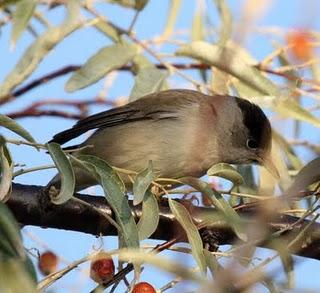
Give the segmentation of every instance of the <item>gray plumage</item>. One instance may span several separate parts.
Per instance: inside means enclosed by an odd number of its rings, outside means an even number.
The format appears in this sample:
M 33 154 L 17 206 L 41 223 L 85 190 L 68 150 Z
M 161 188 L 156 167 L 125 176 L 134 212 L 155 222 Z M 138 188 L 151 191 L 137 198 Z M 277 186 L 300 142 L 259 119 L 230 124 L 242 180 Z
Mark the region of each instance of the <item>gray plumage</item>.
M 271 129 L 269 121 L 259 107 L 247 101 L 235 97 L 218 95 L 212 96 L 189 90 L 169 90 L 152 94 L 123 106 L 96 114 L 79 121 L 71 128 L 55 135 L 51 141 L 62 144 L 92 129 L 97 129 L 90 137 L 79 146 L 91 145 L 94 147 L 73 153 L 77 156 L 81 154 L 95 155 L 102 158 L 112 165 L 121 168 L 140 172 L 147 167 L 150 159 L 153 163 L 154 169 L 158 176 L 172 178 L 191 176 L 200 177 L 214 164 L 224 162 L 237 164 L 257 162 L 263 165 L 268 157 L 268 164 L 271 146 Z M 81 169 L 75 169 L 78 190 L 95 184 L 93 178 Z M 58 175 L 48 184 L 57 186 L 60 180 Z M 130 183 L 127 176 L 121 176 L 128 187 Z

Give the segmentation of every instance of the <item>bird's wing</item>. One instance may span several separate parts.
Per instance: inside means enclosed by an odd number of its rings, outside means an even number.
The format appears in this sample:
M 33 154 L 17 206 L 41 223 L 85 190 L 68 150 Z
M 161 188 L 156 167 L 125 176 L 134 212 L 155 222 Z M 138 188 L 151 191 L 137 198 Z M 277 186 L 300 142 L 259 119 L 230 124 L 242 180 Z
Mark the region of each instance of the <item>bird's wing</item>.
M 61 144 L 63 144 L 76 137 L 84 133 L 89 130 L 93 129 L 111 127 L 131 122 L 145 120 L 177 119 L 177 112 L 173 109 L 160 109 L 154 106 L 148 107 L 145 106 L 141 107 L 142 101 L 139 103 L 131 103 L 127 105 L 120 107 L 108 110 L 88 117 L 84 119 L 80 120 L 71 128 L 57 134 L 53 138 L 50 142 L 55 142 Z

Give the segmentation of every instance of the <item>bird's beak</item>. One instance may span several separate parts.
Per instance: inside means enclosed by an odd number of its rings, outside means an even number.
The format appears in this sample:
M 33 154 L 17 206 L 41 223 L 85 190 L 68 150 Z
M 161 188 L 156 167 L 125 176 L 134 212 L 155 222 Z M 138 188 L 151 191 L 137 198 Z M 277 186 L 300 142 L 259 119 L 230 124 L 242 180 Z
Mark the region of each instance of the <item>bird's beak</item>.
M 263 157 L 259 157 L 260 164 L 265 167 L 276 180 L 278 180 L 280 179 L 280 175 L 277 168 L 276 167 L 272 160 L 271 155 L 267 155 Z

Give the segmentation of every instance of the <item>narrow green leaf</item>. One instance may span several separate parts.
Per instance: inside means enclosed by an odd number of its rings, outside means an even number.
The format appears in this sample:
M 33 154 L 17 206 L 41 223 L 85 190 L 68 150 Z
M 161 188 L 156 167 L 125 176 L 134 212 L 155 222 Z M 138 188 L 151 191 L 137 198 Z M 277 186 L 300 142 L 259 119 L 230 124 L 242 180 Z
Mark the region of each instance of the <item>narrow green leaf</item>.
M 216 176 L 221 177 L 230 181 L 235 185 L 242 185 L 244 182 L 243 178 L 239 172 L 232 166 L 230 164 L 224 163 L 220 163 L 213 166 L 207 171 L 207 175 L 212 176 Z
M 14 217 L 11 212 L 5 204 L 0 202 L 0 236 L 1 234 L 0 241 L 0 255 L 7 257 L 15 257 L 20 258 L 24 260 L 25 258 L 25 253 L 24 248 L 22 244 L 21 238 L 20 229 Z M 2 248 L 8 248 L 5 250 Z
M 36 5 L 36 1 L 34 0 L 22 0 L 17 3 L 16 8 L 13 14 L 12 22 L 13 24 L 12 28 L 11 41 L 11 42 L 14 47 L 18 39 L 22 33 L 26 28 L 34 12 Z
M 125 65 L 134 58 L 137 53 L 137 48 L 135 45 L 123 44 L 115 44 L 101 49 L 95 54 L 87 60 L 85 64 L 78 70 L 74 72 L 70 79 L 67 82 L 65 87 L 66 91 L 71 92 L 84 88 L 98 81 L 102 78 L 108 73 L 115 69 L 119 68 Z
M 241 55 L 231 48 L 215 45 L 202 41 L 196 41 L 181 47 L 175 54 L 179 56 L 187 56 L 198 60 L 216 67 L 221 70 L 226 72 L 239 79 L 246 84 L 265 95 L 280 96 L 280 93 L 277 87 L 256 68 L 246 63 L 244 59 L 241 59 Z
M 248 194 L 257 195 L 258 193 L 258 186 L 254 176 L 254 169 L 252 165 L 239 165 L 237 166 L 236 167 L 238 172 L 240 173 L 244 180 L 244 183 L 241 185 L 236 187 L 235 191 L 238 192 Z M 233 196 L 231 196 L 230 201 L 229 200 L 231 206 L 235 206 L 235 205 L 239 204 L 239 197 Z M 245 203 L 249 203 L 255 201 L 254 199 L 248 198 L 241 198 L 241 202 Z
M 120 5 L 125 7 L 132 8 L 133 8 L 140 11 L 141 10 L 142 10 L 149 1 L 150 0 L 108 0 L 109 2 Z
M 221 95 L 228 95 L 230 91 L 229 86 L 230 75 L 223 71 L 222 71 L 217 68 L 212 68 L 211 71 L 212 71 L 211 82 L 211 87 L 214 92 Z
M 140 70 L 135 78 L 135 84 L 131 92 L 130 96 L 129 101 L 133 101 L 138 99 L 146 95 L 153 93 L 158 92 L 162 90 L 166 82 L 166 78 L 168 77 L 168 73 L 167 72 L 163 72 L 158 69 L 154 67 L 145 67 Z
M 115 28 L 112 24 L 102 19 L 99 19 L 94 25 L 97 29 L 108 37 L 115 42 L 120 42 L 121 40 L 121 32 Z
M 156 68 L 156 67 L 153 62 L 152 62 L 146 57 L 142 54 L 138 54 L 132 59 L 133 67 L 132 72 L 136 75 L 142 70 L 146 69 L 151 67 Z
M 147 190 L 156 176 L 153 171 L 152 161 L 149 161 L 148 167 L 136 176 L 133 185 L 133 193 L 134 197 L 133 202 L 134 205 L 137 205 L 141 203 Z
M 185 279 L 192 280 L 201 283 L 207 282 L 207 280 L 202 276 L 190 269 L 185 266 L 166 258 L 162 256 L 157 255 L 153 252 L 146 252 L 145 250 L 137 249 L 122 249 L 117 252 L 119 259 L 123 261 L 130 262 L 138 264 L 145 263 L 152 265 L 161 269 L 167 272 L 175 274 Z
M 37 273 L 34 265 L 30 257 L 26 253 L 26 258 L 24 262 L 24 266 L 26 271 L 34 282 L 37 282 Z
M 283 95 L 268 95 L 264 96 L 261 92 L 250 86 L 242 81 L 237 79 L 232 81 L 232 83 L 239 95 L 240 96 L 249 100 L 262 106 L 268 107 L 274 111 L 284 116 L 288 117 L 302 121 L 307 122 L 315 126 L 320 127 L 320 120 L 310 112 L 303 108 L 294 98 L 286 97 Z
M 21 126 L 14 120 L 4 115 L 0 114 L 0 126 L 4 127 L 12 131 L 28 141 L 34 143 L 35 141 L 31 134 Z
M 276 101 L 272 108 L 275 111 L 281 114 L 282 115 L 295 119 L 307 122 L 315 126 L 320 127 L 320 119 L 319 119 L 313 115 L 307 110 L 302 107 L 301 106 L 298 102 L 291 98 L 285 98 L 287 99 L 283 99 Z
M 3 141 L 0 141 L 0 175 L 1 173 L 0 182 L 0 201 L 4 202 L 8 200 L 10 196 L 10 192 L 12 183 L 13 173 L 14 164 L 12 160 L 11 155 L 8 149 Z M 4 139 L 0 137 L 1 140 L 3 140 Z
M 270 244 L 270 247 L 278 252 L 285 272 L 287 277 L 287 287 L 292 288 L 293 288 L 294 280 L 294 264 L 293 257 L 289 250 L 287 245 L 283 242 L 277 239 L 273 239 Z
M 300 159 L 293 148 L 286 140 L 282 135 L 273 129 L 273 137 L 278 144 L 285 153 L 286 156 L 292 167 L 296 170 L 300 170 L 302 167 L 302 163 Z
M 186 184 L 191 186 L 200 191 L 211 200 L 214 205 L 218 210 L 222 212 L 222 215 L 224 215 L 224 219 L 227 223 L 234 231 L 239 238 L 244 241 L 247 241 L 247 235 L 245 234 L 243 225 L 239 216 L 229 204 L 223 197 L 220 193 L 210 187 L 207 183 L 202 181 L 199 179 L 191 177 L 187 177 L 183 178 L 178 179 Z
M 139 237 L 140 241 L 148 238 L 154 233 L 158 226 L 159 220 L 159 211 L 158 202 L 155 196 L 149 191 L 147 191 L 144 196 L 143 202 L 142 205 L 142 213 L 139 221 L 137 225 Z
M 11 259 L 1 260 L 0 265 L 0 292 L 15 292 L 34 293 L 38 292 L 36 288 L 36 284 L 32 278 L 32 277 L 25 269 L 24 263 L 20 259 L 9 258 Z
M 218 11 L 220 15 L 221 21 L 219 36 L 219 40 L 218 43 L 223 46 L 226 44 L 230 37 L 232 32 L 232 17 L 231 12 L 225 0 L 216 0 L 214 1 L 217 7 Z
M 206 262 L 206 263 L 208 267 L 211 272 L 211 273 L 214 277 L 219 271 L 223 270 L 223 268 L 219 263 L 216 257 L 216 256 L 206 249 L 203 250 Z
M 176 201 L 169 199 L 169 205 L 172 212 L 176 218 L 185 231 L 187 235 L 188 240 L 191 246 L 192 253 L 198 265 L 201 272 L 206 273 L 206 269 L 207 267 L 205 258 L 203 250 L 203 244 L 199 232 L 186 208 L 181 204 Z
M 2 8 L 6 7 L 10 5 L 12 5 L 20 1 L 21 0 L 1 0 L 0 3 L 0 8 Z
M 163 34 L 164 37 L 166 37 L 170 35 L 173 31 L 177 18 L 180 6 L 181 6 L 181 0 L 171 0 L 170 2 L 170 6 L 168 10 L 168 15 L 167 20 Z
M 143 10 L 146 5 L 148 4 L 149 0 L 135 0 L 136 4 L 135 5 L 135 9 L 139 10 L 139 11 Z
M 106 199 L 110 205 L 115 214 L 118 223 L 121 228 L 122 232 L 122 236 L 124 240 L 127 247 L 139 247 L 139 239 L 137 227 L 133 217 L 132 212 L 128 203 L 128 200 L 125 194 L 125 188 L 120 178 L 116 172 L 103 160 L 97 157 L 88 155 L 84 155 L 79 157 L 79 159 L 86 163 L 90 165 L 89 171 L 93 172 L 99 175 L 100 182 L 105 192 Z
M 203 41 L 205 38 L 205 33 L 203 23 L 203 16 L 200 12 L 196 12 L 194 16 L 191 31 L 191 40 L 194 41 Z
M 294 182 L 291 185 L 283 194 L 286 195 L 294 197 L 299 196 L 299 192 L 302 191 L 306 190 L 308 186 L 316 182 L 320 182 L 320 157 L 317 158 L 311 161 L 302 168 L 295 178 Z
M 59 43 L 66 37 L 85 23 L 78 22 L 67 25 L 64 23 L 60 26 L 51 28 L 47 30 L 44 34 L 36 39 L 32 45 L 28 48 L 20 59 L 18 63 L 14 68 L 7 76 L 4 81 L 0 86 L 0 101 L 10 95 L 11 91 L 19 85 L 32 74 L 32 73 L 47 54 Z
M 61 179 L 61 184 L 59 194 L 51 196 L 51 201 L 55 204 L 59 205 L 64 203 L 73 197 L 74 192 L 75 188 L 75 177 L 73 169 L 71 164 L 69 160 L 62 150 L 60 145 L 56 143 L 47 143 L 46 146 L 59 172 Z

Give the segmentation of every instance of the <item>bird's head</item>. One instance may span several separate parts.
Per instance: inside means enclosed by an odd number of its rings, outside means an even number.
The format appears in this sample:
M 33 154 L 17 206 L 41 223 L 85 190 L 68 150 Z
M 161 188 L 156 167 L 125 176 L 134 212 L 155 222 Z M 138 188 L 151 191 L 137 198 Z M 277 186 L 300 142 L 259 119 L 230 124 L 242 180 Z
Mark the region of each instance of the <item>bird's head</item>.
M 275 178 L 279 179 L 279 173 L 271 158 L 272 136 L 272 132 L 270 122 L 260 107 L 244 99 L 239 98 L 235 98 L 238 116 L 236 120 L 230 117 L 230 121 L 232 121 L 230 140 L 230 145 L 232 146 L 229 153 L 230 163 L 244 164 L 247 163 L 256 163 L 265 167 Z

